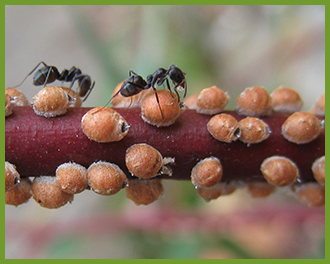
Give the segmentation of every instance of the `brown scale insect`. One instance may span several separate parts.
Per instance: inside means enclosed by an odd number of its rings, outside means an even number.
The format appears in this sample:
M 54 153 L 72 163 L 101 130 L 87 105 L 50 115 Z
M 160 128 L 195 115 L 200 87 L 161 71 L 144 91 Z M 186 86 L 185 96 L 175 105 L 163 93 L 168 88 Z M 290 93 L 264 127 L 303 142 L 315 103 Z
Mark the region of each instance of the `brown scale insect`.
M 131 200 L 137 205 L 147 205 L 157 200 L 164 190 L 163 189 L 162 183 L 160 179 L 140 179 L 136 180 L 133 180 L 129 181 L 129 184 L 127 188 L 125 188 L 126 193 L 126 197 Z
M 139 178 L 148 179 L 155 177 L 160 174 L 161 174 L 161 170 L 163 166 L 163 158 L 160 152 L 151 146 L 142 142 L 141 144 L 137 144 L 133 145 L 126 150 L 125 160 L 126 166 L 131 174 Z
M 250 87 L 245 89 L 241 92 L 237 98 L 236 103 L 236 110 L 239 115 L 249 116 L 256 117 L 265 116 L 269 116 L 272 111 L 271 98 L 267 90 L 262 87 L 256 86 L 254 87 Z
M 113 195 L 119 192 L 123 188 L 127 187 L 128 180 L 126 176 L 122 170 L 115 164 L 102 161 L 98 161 L 100 162 L 95 162 L 89 166 L 87 173 L 88 177 L 88 183 L 92 190 L 97 193 L 101 195 Z
M 321 131 L 323 127 L 323 123 L 314 115 L 310 113 L 306 112 L 295 112 L 286 119 L 282 126 L 282 134 L 284 138 L 291 142 L 298 144 L 305 144 L 310 142 L 317 138 Z
M 290 88 L 280 86 L 271 93 L 272 103 L 272 107 L 275 112 L 289 113 L 293 113 L 300 110 L 303 106 L 303 102 L 299 94 L 294 90 Z
M 323 156 L 317 159 L 316 159 L 312 165 L 312 170 L 314 177 L 318 183 L 322 186 L 325 186 L 325 156 Z
M 216 139 L 223 142 L 230 143 L 237 140 L 241 135 L 241 131 L 239 127 L 238 121 L 232 116 L 228 114 L 218 114 L 214 116 L 208 121 L 207 125 L 207 129 L 212 136 Z
M 62 88 L 56 87 L 45 87 L 40 90 L 33 98 L 33 107 L 34 111 L 37 115 L 42 116 L 49 118 L 65 114 L 69 106 L 70 101 L 67 93 Z
M 64 163 L 57 167 L 55 175 L 57 180 L 61 187 L 63 192 L 66 192 L 71 194 L 75 194 L 79 193 L 83 191 L 88 187 L 87 176 L 87 169 L 84 167 L 78 164 L 70 162 L 66 163 Z
M 15 187 L 20 181 L 20 175 L 16 169 L 16 166 L 6 161 L 5 162 L 5 191 L 7 191 Z
M 265 122 L 258 118 L 252 117 L 248 117 L 241 119 L 238 123 L 238 125 L 240 132 L 239 140 L 249 145 L 261 142 L 265 140 L 270 136 L 271 132 L 270 128 L 269 127 Z
M 191 172 L 191 180 L 193 184 L 194 185 L 198 188 L 199 187 L 210 187 L 215 185 L 221 180 L 223 173 L 222 165 L 221 164 L 218 158 L 214 157 L 210 157 L 202 160 L 197 163 L 193 168 Z
M 22 178 L 19 183 L 15 185 L 15 187 L 5 192 L 5 204 L 17 206 L 27 202 L 31 197 L 32 196 L 31 192 L 32 188 L 32 183 L 29 178 Z
M 37 203 L 43 207 L 51 209 L 61 207 L 68 203 L 73 201 L 74 196 L 71 194 L 63 192 L 61 187 L 54 176 L 40 176 L 35 178 L 32 184 L 32 194 L 34 199 Z
M 264 177 L 269 184 L 280 187 L 291 185 L 293 183 L 294 183 L 299 176 L 299 172 L 297 166 L 289 159 L 285 157 L 279 156 L 271 156 L 273 157 L 266 158 L 261 165 L 260 169 Z
M 97 107 L 90 110 L 82 117 L 81 122 L 81 126 L 84 133 L 89 139 L 97 142 L 102 143 L 113 142 L 122 140 L 125 137 L 129 130 L 129 126 L 125 119 L 116 111 L 114 109 L 107 107 Z
M 229 98 L 228 94 L 217 87 L 215 86 L 211 86 L 213 87 L 206 88 L 202 90 L 199 94 L 197 98 L 196 106 L 196 110 L 198 113 L 203 114 L 210 115 L 217 114 L 223 111 L 229 100 Z

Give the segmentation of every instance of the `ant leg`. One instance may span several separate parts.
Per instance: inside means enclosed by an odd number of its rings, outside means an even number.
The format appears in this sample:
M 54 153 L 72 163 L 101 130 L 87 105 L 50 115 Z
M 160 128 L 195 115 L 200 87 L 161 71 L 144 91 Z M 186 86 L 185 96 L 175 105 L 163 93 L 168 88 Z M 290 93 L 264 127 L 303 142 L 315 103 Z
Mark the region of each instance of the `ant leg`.
M 135 75 L 139 75 L 137 73 L 132 70 L 129 70 L 129 76 L 132 76 L 132 74 Z
M 42 64 L 46 67 L 48 67 L 47 63 L 46 65 L 42 60 L 40 63 L 38 63 L 36 67 L 25 77 L 21 83 L 17 85 L 12 87 L 13 88 L 19 87 L 19 86 L 23 84 L 23 83 L 36 69 Z
M 177 90 L 178 86 L 180 85 L 178 84 L 176 85 L 175 85 L 173 89 L 175 92 L 178 98 L 178 102 L 180 103 L 181 99 L 179 94 Z
M 93 115 L 102 110 L 106 107 L 107 107 L 107 106 L 113 99 L 115 97 L 121 92 L 122 88 L 120 88 L 119 91 L 116 92 L 109 100 L 103 107 L 96 111 L 92 113 Z
M 167 88 L 170 92 L 173 98 L 174 98 L 173 93 L 170 87 L 168 79 L 166 77 L 168 76 L 166 76 L 162 78 L 157 81 L 157 86 L 159 86 L 163 84 L 164 87 L 164 83 L 166 80 L 166 84 Z M 180 102 L 180 97 L 176 89 L 174 89 L 175 92 L 178 98 L 178 102 Z
M 47 75 L 44 82 L 43 87 L 45 87 L 48 82 L 49 77 L 51 72 L 51 69 L 52 71 L 54 67 L 53 66 L 49 66 L 49 68 L 47 74 Z
M 141 89 L 142 90 L 143 90 L 146 88 L 142 86 L 131 82 L 125 82 L 121 87 L 109 100 L 103 107 L 96 111 L 91 114 L 95 114 L 105 108 L 113 99 L 115 97 L 122 91 L 124 85 L 129 84 L 130 84 Z
M 166 85 L 168 89 L 168 90 L 172 92 L 170 88 L 169 82 L 167 78 L 165 79 L 166 81 Z
M 162 119 L 164 119 L 164 116 L 159 102 L 159 98 L 157 93 L 157 89 L 156 88 L 152 86 L 153 91 L 155 92 L 156 100 L 158 104 L 159 109 L 161 113 Z
M 130 108 L 132 104 L 133 100 L 132 101 L 132 97 L 130 97 L 130 103 L 127 108 Z
M 70 87 L 68 93 L 69 94 L 72 89 L 73 86 L 76 80 L 80 80 L 78 79 L 83 75 L 81 74 L 75 74 L 72 79 Z
M 153 86 L 156 82 L 157 80 L 157 86 L 159 86 L 163 84 L 164 84 L 165 80 L 167 81 L 167 79 L 165 75 L 164 77 L 157 79 L 152 83 Z
M 95 84 L 95 81 L 94 81 L 88 92 L 85 96 L 83 100 L 81 101 L 84 102 L 86 100 L 93 89 Z
M 172 97 L 174 98 L 172 90 L 170 88 L 169 82 L 167 78 L 165 79 L 166 81 L 166 85 L 168 89 L 171 93 Z M 177 87 L 174 87 L 174 90 L 177 96 L 178 102 L 180 102 L 180 97 L 176 89 L 175 88 Z
M 182 86 L 185 91 L 183 97 L 184 99 L 186 97 L 187 91 L 187 84 L 185 80 L 184 81 L 183 83 L 182 81 L 183 85 L 184 86 Z

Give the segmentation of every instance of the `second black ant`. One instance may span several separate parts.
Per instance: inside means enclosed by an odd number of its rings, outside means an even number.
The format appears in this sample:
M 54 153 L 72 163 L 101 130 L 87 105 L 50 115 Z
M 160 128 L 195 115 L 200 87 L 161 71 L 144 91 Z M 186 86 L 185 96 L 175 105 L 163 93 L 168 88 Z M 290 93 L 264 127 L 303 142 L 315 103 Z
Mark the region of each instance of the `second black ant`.
M 145 80 L 138 74 L 131 70 L 129 72 L 129 76 L 123 83 L 119 91 L 114 94 L 106 104 L 105 107 L 120 93 L 124 97 L 130 97 L 138 94 L 142 91 L 147 89 L 152 88 L 155 94 L 156 98 L 162 117 L 164 119 L 163 113 L 160 106 L 157 90 L 154 85 L 160 86 L 166 82 L 167 88 L 171 91 L 169 83 L 168 78 L 171 80 L 174 85 L 173 89 L 178 97 L 178 101 L 180 102 L 180 97 L 178 92 L 179 88 L 184 89 L 184 98 L 186 95 L 187 89 L 187 85 L 185 77 L 185 73 L 180 69 L 174 65 L 170 65 L 168 70 L 161 68 L 157 69 L 154 73 L 147 76 L 147 80 Z
M 91 92 L 95 84 L 95 80 L 92 84 L 91 76 L 82 73 L 80 69 L 73 66 L 70 70 L 65 69 L 60 73 L 55 66 L 50 66 L 45 63 L 42 60 L 23 80 L 21 83 L 11 88 L 15 88 L 19 86 L 42 64 L 44 66 L 38 70 L 35 74 L 33 78 L 33 85 L 38 86 L 43 85 L 44 87 L 48 84 L 53 82 L 57 80 L 64 82 L 71 82 L 70 89 L 68 93 L 70 92 L 75 82 L 78 81 L 79 90 L 77 94 L 81 97 L 84 97 L 83 102 L 85 101 Z

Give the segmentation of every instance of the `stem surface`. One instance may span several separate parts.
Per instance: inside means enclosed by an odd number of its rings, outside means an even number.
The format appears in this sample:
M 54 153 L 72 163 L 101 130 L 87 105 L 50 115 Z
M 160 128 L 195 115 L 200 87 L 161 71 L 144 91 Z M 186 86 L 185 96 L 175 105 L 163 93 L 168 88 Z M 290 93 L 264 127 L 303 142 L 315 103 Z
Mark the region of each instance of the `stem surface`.
M 81 118 L 90 108 L 69 108 L 67 114 L 53 118 L 45 118 L 36 115 L 31 107 L 16 107 L 12 115 L 5 119 L 5 159 L 15 165 L 22 177 L 46 175 L 54 175 L 57 167 L 61 164 L 69 161 L 78 163 L 87 167 L 93 162 L 101 160 L 116 163 L 128 176 L 129 174 L 125 165 L 125 153 L 127 148 L 136 143 L 146 143 L 154 147 L 165 157 L 175 158 L 175 164 L 170 166 L 173 170 L 173 176 L 162 175 L 161 178 L 180 180 L 190 180 L 190 172 L 194 165 L 201 159 L 212 156 L 219 158 L 223 167 L 223 176 L 222 181 L 240 180 L 249 181 L 264 181 L 259 167 L 265 158 L 275 155 L 286 156 L 296 163 L 300 172 L 300 178 L 301 182 L 314 181 L 311 167 L 314 161 L 325 154 L 325 131 L 323 130 L 315 140 L 307 144 L 298 145 L 285 140 L 281 134 L 281 126 L 289 115 L 273 113 L 272 116 L 261 119 L 269 125 L 272 132 L 268 139 L 260 143 L 248 146 L 238 140 L 231 143 L 222 143 L 213 138 L 207 130 L 206 125 L 211 116 L 201 115 L 192 110 L 187 110 L 182 114 L 174 125 L 164 128 L 153 127 L 142 120 L 140 114 L 140 109 L 115 108 L 124 117 L 130 126 L 130 130 L 124 139 L 118 142 L 106 143 L 97 143 L 90 140 L 86 137 L 81 128 Z M 232 111 L 225 111 L 233 116 L 238 120 L 245 118 Z

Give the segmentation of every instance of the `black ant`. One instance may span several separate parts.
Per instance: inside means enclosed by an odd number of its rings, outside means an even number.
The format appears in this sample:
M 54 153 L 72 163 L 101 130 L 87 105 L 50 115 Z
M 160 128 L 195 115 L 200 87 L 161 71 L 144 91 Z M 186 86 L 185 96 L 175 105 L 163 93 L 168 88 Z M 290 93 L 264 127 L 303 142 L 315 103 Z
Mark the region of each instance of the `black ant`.
M 144 80 L 142 77 L 131 70 L 129 72 L 129 77 L 123 83 L 119 91 L 114 94 L 106 104 L 105 107 L 120 93 L 124 97 L 128 97 L 136 95 L 142 91 L 151 88 L 154 90 L 156 98 L 162 117 L 164 118 L 159 102 L 157 90 L 154 85 L 160 86 L 166 81 L 167 88 L 171 91 L 168 79 L 166 78 L 169 77 L 175 86 L 173 88 L 178 97 L 178 101 L 180 102 L 180 97 L 177 88 L 181 87 L 185 90 L 184 97 L 186 96 L 186 89 L 187 85 L 186 84 L 185 73 L 180 69 L 174 65 L 170 65 L 169 70 L 162 68 L 157 69 L 154 73 L 147 76 L 147 80 Z
M 171 80 L 175 86 L 173 88 L 179 99 L 178 88 L 180 87 L 179 91 L 184 90 L 184 93 L 183 98 L 187 97 L 186 96 L 187 90 L 187 83 L 185 77 L 186 73 L 182 72 L 183 71 L 174 65 L 170 65 L 168 72 L 167 70 L 167 75 Z
M 78 94 L 80 97 L 84 97 L 83 102 L 85 101 L 91 92 L 95 84 L 95 80 L 93 83 L 89 75 L 83 74 L 80 69 L 73 66 L 70 70 L 65 69 L 60 73 L 55 66 L 49 66 L 45 63 L 42 60 L 23 80 L 21 83 L 13 87 L 14 88 L 20 86 L 42 63 L 44 66 L 38 70 L 35 74 L 33 78 L 33 85 L 38 86 L 43 85 L 44 87 L 48 84 L 53 82 L 57 80 L 64 82 L 71 82 L 70 89 L 68 93 L 70 92 L 76 80 L 78 80 L 79 90 Z
M 139 94 L 141 91 L 146 90 L 152 87 L 155 93 L 157 102 L 162 116 L 163 118 L 163 114 L 162 111 L 160 107 L 159 100 L 156 88 L 153 86 L 151 86 L 151 80 L 149 76 L 148 77 L 146 82 L 140 75 L 139 75 L 132 70 L 129 71 L 129 76 L 123 83 L 121 87 L 118 92 L 115 93 L 106 104 L 104 107 L 93 113 L 94 114 L 98 112 L 107 106 L 113 99 L 115 97 L 120 93 L 123 97 L 130 97 Z
M 165 70 L 164 68 L 160 68 L 153 73 L 152 75 L 148 75 L 147 78 L 147 83 L 151 85 L 154 89 L 155 84 L 158 86 L 162 85 L 166 80 L 167 88 L 171 91 L 167 77 L 169 77 L 172 81 L 174 85 L 175 85 L 173 89 L 178 97 L 178 101 L 180 102 L 180 97 L 178 91 L 178 87 L 185 90 L 184 96 L 183 97 L 185 98 L 187 90 L 186 88 L 187 86 L 186 84 L 185 73 L 180 69 L 174 65 L 170 65 L 169 70 Z

